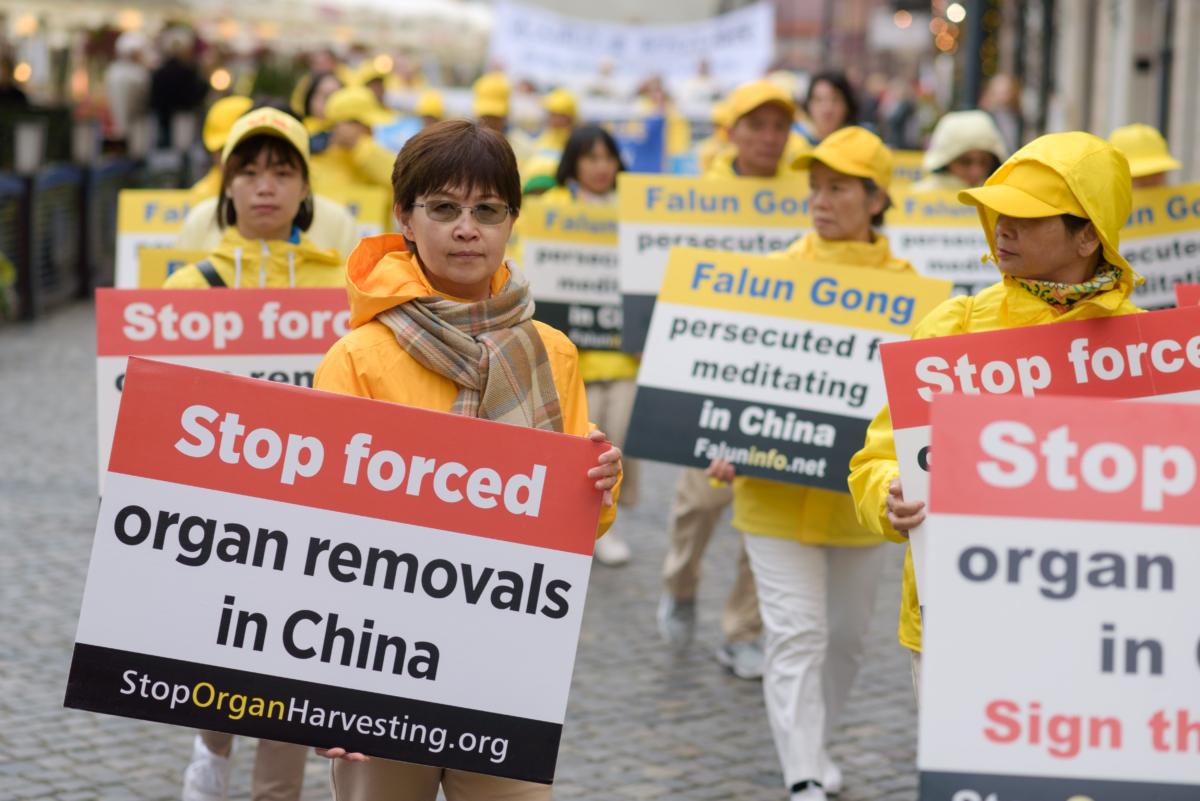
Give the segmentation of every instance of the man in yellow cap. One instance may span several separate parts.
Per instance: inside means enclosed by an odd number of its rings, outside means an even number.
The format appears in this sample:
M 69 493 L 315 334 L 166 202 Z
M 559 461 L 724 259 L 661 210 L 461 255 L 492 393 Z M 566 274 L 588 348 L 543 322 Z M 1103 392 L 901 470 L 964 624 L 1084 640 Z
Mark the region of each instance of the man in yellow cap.
M 210 153 L 211 161 L 210 171 L 192 187 L 192 192 L 197 199 L 215 196 L 219 190 L 221 179 L 221 153 L 233 124 L 253 107 L 253 101 L 246 96 L 232 95 L 220 99 L 213 103 L 206 115 L 202 133 L 202 139 L 206 150 Z
M 1126 156 L 1129 162 L 1133 189 L 1165 186 L 1168 182 L 1168 173 L 1181 168 L 1182 164 L 1170 154 L 1166 140 L 1158 130 L 1146 124 L 1132 124 L 1115 129 L 1109 136 L 1109 142 Z
M 732 503 L 733 495 L 730 485 L 713 483 L 701 468 L 684 469 L 676 485 L 669 520 L 669 542 L 663 568 L 664 591 L 657 610 L 659 632 L 667 642 L 678 648 L 692 641 L 696 615 L 695 602 L 700 580 L 702 557 L 724 510 Z M 718 179 L 747 177 L 783 180 L 791 176 L 791 157 L 785 156 L 796 106 L 787 92 L 772 81 L 760 80 L 740 85 L 726 101 L 730 148 L 716 155 L 704 177 Z M 718 661 L 742 679 L 761 679 L 763 669 L 762 624 L 748 558 L 743 546 L 739 552 L 736 580 L 722 612 L 721 625 L 725 640 L 716 653 Z
M 438 90 L 428 89 L 421 92 L 414 107 L 414 114 L 421 119 L 422 127 L 427 127 L 445 118 L 445 108 L 442 94 Z
M 534 145 L 538 156 L 560 157 L 568 139 L 575 125 L 578 113 L 576 99 L 570 91 L 560 88 L 548 93 L 542 100 L 542 107 L 547 115 L 545 129 Z
M 480 125 L 496 131 L 505 136 L 513 150 L 519 165 L 524 164 L 534 153 L 533 142 L 527 134 L 519 129 L 510 127 L 508 123 L 511 86 L 506 76 L 501 72 L 489 72 L 477 79 L 473 85 L 473 113 Z
M 391 176 L 396 154 L 383 147 L 372 136 L 372 126 L 382 126 L 392 121 L 393 115 L 380 105 L 374 93 L 365 86 L 340 88 L 330 96 L 325 105 L 325 120 L 331 124 L 329 147 L 312 158 L 314 184 L 318 189 L 336 184 L 347 185 L 369 185 L 391 190 Z
M 192 204 L 176 239 L 175 247 L 185 250 L 210 252 L 217 248 L 222 237 L 216 214 L 222 177 L 223 151 L 233 149 L 229 146 L 235 119 L 226 129 L 216 155 L 219 161 L 209 176 L 215 176 L 215 187 Z M 317 248 L 336 250 L 344 259 L 359 241 L 356 224 L 353 217 L 344 205 L 321 195 L 314 193 L 312 222 L 306 233 Z M 285 126 L 292 135 L 289 139 L 311 167 L 307 135 L 301 138 L 297 129 L 292 126 Z M 217 141 L 208 139 L 209 127 L 206 119 L 205 134 L 206 146 Z M 193 190 L 201 188 L 199 183 Z

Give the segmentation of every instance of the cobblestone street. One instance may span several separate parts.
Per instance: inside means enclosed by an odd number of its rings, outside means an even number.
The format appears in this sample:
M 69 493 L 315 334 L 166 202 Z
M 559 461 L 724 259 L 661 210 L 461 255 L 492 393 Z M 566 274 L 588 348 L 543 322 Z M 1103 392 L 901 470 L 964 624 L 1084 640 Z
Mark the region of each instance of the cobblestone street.
M 92 305 L 80 302 L 31 325 L 0 328 L 0 597 L 4 610 L 0 652 L 0 801 L 176 800 L 193 735 L 189 730 L 63 709 L 62 701 L 96 514 L 95 338 Z M 559 801 L 635 799 L 782 801 L 786 798 L 766 720 L 759 683 L 734 679 L 711 658 L 719 640 L 718 611 L 733 574 L 736 536 L 726 523 L 708 553 L 697 641 L 684 654 L 673 654 L 660 642 L 653 623 L 665 537 L 666 510 L 677 469 L 654 464 L 648 471 L 642 506 L 623 516 L 617 526 L 635 551 L 631 565 L 618 569 L 594 568 L 554 793 Z M 901 550 L 889 545 L 889 560 L 860 678 L 832 749 L 847 775 L 842 801 L 911 801 L 915 800 L 915 719 L 908 656 L 895 642 Z M 309 761 L 305 801 L 329 800 L 327 763 L 313 755 Z M 253 743 L 245 740 L 235 758 L 234 798 L 247 799 Z

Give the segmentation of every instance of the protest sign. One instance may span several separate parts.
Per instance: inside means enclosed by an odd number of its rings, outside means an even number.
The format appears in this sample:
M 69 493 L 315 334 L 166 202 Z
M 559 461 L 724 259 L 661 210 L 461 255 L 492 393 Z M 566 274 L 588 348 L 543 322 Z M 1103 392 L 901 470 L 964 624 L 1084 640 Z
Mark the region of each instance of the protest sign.
M 773 60 L 775 39 L 774 10 L 771 3 L 761 2 L 716 17 L 675 24 L 621 23 L 565 16 L 546 9 L 506 1 L 496 4 L 491 30 L 487 63 L 503 65 L 509 74 L 523 76 L 541 84 L 583 87 L 605 72 L 621 84 L 641 81 L 648 75 L 658 75 L 669 81 L 696 76 L 702 61 L 708 65 L 710 73 L 726 90 L 767 73 Z
M 716 457 L 732 462 L 741 474 L 845 491 L 849 458 L 861 448 L 867 425 L 884 400 L 882 374 L 877 363 L 880 344 L 907 337 L 913 324 L 950 295 L 949 283 L 888 271 L 676 247 L 650 327 L 627 444 L 630 455 L 700 468 Z
M 1177 307 L 1200 305 L 1200 284 L 1178 284 L 1175 286 Z
M 923 275 L 952 281 L 958 294 L 974 294 L 1002 279 L 994 261 L 983 258 L 990 255 L 990 249 L 976 207 L 960 203 L 954 191 L 911 193 L 904 191 L 892 191 L 894 206 L 885 214 L 886 226 L 884 230 L 894 256 L 908 260 Z
M 595 464 L 600 446 L 576 437 L 131 358 L 88 573 L 66 696 L 68 707 L 317 746 L 339 746 L 373 756 L 541 782 L 552 781 L 583 610 L 601 498 L 585 474 Z
M 927 501 L 929 470 L 933 457 L 930 447 L 930 404 L 936 396 L 949 393 L 1038 396 L 1061 395 L 1127 399 L 1150 398 L 1200 404 L 1200 336 L 1186 333 L 1200 330 L 1200 307 L 1146 313 L 885 344 L 881 351 L 899 470 L 905 499 Z M 928 539 L 923 525 L 909 532 L 918 593 L 924 585 L 923 566 Z
M 622 348 L 631 354 L 642 351 L 656 295 L 663 281 L 669 255 L 673 246 L 761 254 L 783 250 L 810 226 L 807 182 L 799 177 L 794 181 L 744 178 L 714 179 L 621 173 L 618 180 L 619 206 L 619 260 L 624 323 Z
M 1177 186 L 1135 190 L 1133 196 L 1133 210 L 1127 223 L 1121 232 L 1120 251 L 1134 269 L 1146 278 L 1146 282 L 1134 290 L 1133 301 L 1145 308 L 1169 307 L 1175 302 L 1174 288 L 1177 283 L 1200 283 L 1200 183 Z
M 892 182 L 892 188 L 900 188 L 919 181 L 926 175 L 923 166 L 925 155 L 924 151 L 918 150 L 892 150 L 893 159 Z
M 661 115 L 637 119 L 614 120 L 607 126 L 616 141 L 625 170 L 636 173 L 666 173 L 665 134 L 665 119 Z
M 204 259 L 209 255 L 207 252 L 169 247 L 142 247 L 138 254 L 138 274 L 136 288 L 147 289 L 161 288 L 169 276 L 180 268 Z
M 345 291 L 337 288 L 245 289 L 234 291 L 163 290 L 121 290 L 100 288 L 96 291 L 98 464 L 102 488 L 124 383 L 127 357 L 137 356 L 311 388 L 316 366 L 332 344 L 349 330 L 349 312 Z
M 621 334 L 621 303 L 617 265 L 617 209 L 583 203 L 561 204 L 546 203 L 533 198 L 524 205 L 519 223 L 523 250 L 522 265 L 528 277 L 536 304 L 535 317 L 564 332 L 580 349 L 620 350 Z
M 920 798 L 953 801 L 992 799 L 1120 801 L 1189 801 L 1200 797 L 1200 622 L 1200 489 L 1197 484 L 1200 437 L 1200 409 L 1172 404 L 1117 403 L 1093 399 L 948 396 L 933 402 L 933 443 L 938 457 L 931 484 L 927 587 L 936 610 L 924 630 L 919 740 Z
M 175 246 L 177 234 L 182 227 L 190 207 L 198 199 L 191 190 L 158 190 L 124 189 L 119 192 L 118 203 L 115 271 L 115 287 L 130 289 L 139 286 L 140 251 L 144 248 L 170 248 Z

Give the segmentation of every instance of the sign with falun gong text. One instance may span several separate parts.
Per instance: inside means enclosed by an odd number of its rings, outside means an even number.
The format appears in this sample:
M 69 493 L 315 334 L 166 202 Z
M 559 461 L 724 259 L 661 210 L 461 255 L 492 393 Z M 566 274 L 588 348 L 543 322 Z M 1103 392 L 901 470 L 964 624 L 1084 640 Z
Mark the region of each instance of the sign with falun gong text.
M 651 323 L 627 443 L 631 455 L 696 467 L 707 466 L 714 457 L 728 460 L 740 474 L 845 491 L 849 459 L 862 446 L 868 423 L 884 402 L 883 380 L 878 360 L 882 344 L 907 337 L 913 324 L 950 295 L 950 282 L 882 270 L 690 249 L 674 249 Z
M 1178 283 L 1200 283 L 1200 182 L 1186 185 L 1135 190 L 1133 194 L 1133 210 L 1120 235 L 1120 251 L 1136 271 L 1145 277 L 1145 282 L 1134 290 L 1132 300 L 1144 308 L 1167 308 L 1174 303 L 1174 288 Z
M 522 252 L 521 265 L 528 277 L 536 304 L 535 318 L 565 332 L 578 349 L 620 350 L 622 313 L 617 256 L 617 208 L 581 203 L 564 204 L 546 203 L 533 198 L 523 205 L 519 221 Z
M 233 291 L 161 290 L 122 290 L 101 288 L 96 291 L 97 370 L 96 375 L 98 469 L 101 492 L 118 414 L 129 356 L 137 356 L 311 388 L 316 368 L 327 351 L 350 327 L 345 290 L 332 288 L 245 289 Z
M 125 189 L 118 194 L 118 204 L 115 271 L 115 286 L 119 288 L 135 288 L 139 286 L 139 259 L 142 248 L 174 248 L 178 234 L 196 197 L 192 190 L 157 190 Z
M 1200 332 L 1200 313 L 1200 306 L 1005 330 L 915 340 L 882 346 L 882 361 L 900 476 L 905 500 L 928 500 L 929 474 L 936 455 L 931 446 L 930 405 L 935 397 L 948 393 L 1037 396 L 1062 395 L 1124 399 L 1148 398 L 1186 403 L 1200 403 Z M 923 567 L 928 538 L 923 525 L 908 532 L 920 602 L 925 607 Z
M 337 746 L 391 759 L 548 783 L 553 777 L 583 610 L 601 498 L 586 475 L 601 447 L 581 438 L 131 358 L 95 535 L 66 695 L 68 707 L 316 746 Z
M 937 462 L 931 477 L 927 588 L 935 609 L 924 630 L 918 760 L 921 801 L 1013 800 L 1028 801 L 1192 801 L 1200 797 L 1200 421 L 1196 406 L 1072 398 L 971 397 L 958 395 L 935 400 L 932 415 Z

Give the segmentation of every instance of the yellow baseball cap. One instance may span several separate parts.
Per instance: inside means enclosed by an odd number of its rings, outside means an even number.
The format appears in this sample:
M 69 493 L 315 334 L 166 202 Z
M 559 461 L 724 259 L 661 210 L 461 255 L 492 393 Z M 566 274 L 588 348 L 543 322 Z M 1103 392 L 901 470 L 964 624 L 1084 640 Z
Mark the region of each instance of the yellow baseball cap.
M 473 105 L 473 112 L 476 117 L 495 117 L 506 118 L 509 112 L 508 99 L 500 97 L 476 96 Z
M 205 118 L 202 135 L 202 139 L 206 150 L 213 152 L 222 150 L 230 133 L 231 128 L 240 117 L 250 111 L 253 106 L 253 101 L 248 97 L 232 95 L 220 99 L 213 103 Z
M 1034 161 L 1016 163 L 1000 182 L 987 182 L 984 186 L 960 191 L 958 195 L 960 202 L 990 209 L 997 214 L 1018 218 L 1040 218 L 1068 214 L 1085 218 L 1089 216 L 1071 190 L 1063 176 L 1048 165 Z
M 710 113 L 710 118 L 713 125 L 722 128 L 729 128 L 734 121 L 731 108 L 728 99 L 722 99 L 713 103 Z
M 508 101 L 511 91 L 510 84 L 505 74 L 501 72 L 491 72 L 483 75 L 473 83 L 473 92 L 477 100 L 482 97 L 496 98 Z
M 310 162 L 309 137 L 306 129 L 298 120 L 286 113 L 270 107 L 265 107 L 250 111 L 237 119 L 231 128 L 222 152 L 222 162 L 226 161 L 232 152 L 240 143 L 253 136 L 263 134 L 277 137 L 286 140 L 299 152 L 306 165 Z
M 542 99 L 542 106 L 544 110 L 552 114 L 560 114 L 573 118 L 577 116 L 577 106 L 575 97 L 569 90 L 559 88 L 550 92 Z
M 445 113 L 444 102 L 442 94 L 436 90 L 426 90 L 421 93 L 418 98 L 414 108 L 414 112 L 416 116 L 425 117 L 430 117 L 441 119 L 445 117 Z
M 786 91 L 775 82 L 765 79 L 746 83 L 739 86 L 731 93 L 727 100 L 730 125 L 734 125 L 739 118 L 765 104 L 775 104 L 784 108 L 791 117 L 796 113 L 795 103 Z
M 813 149 L 798 156 L 791 165 L 798 170 L 808 169 L 815 160 L 840 173 L 871 180 L 882 189 L 887 190 L 891 182 L 893 169 L 893 154 L 878 136 L 859 126 L 849 126 L 837 130 L 825 138 Z
M 1136 178 L 1180 169 L 1183 165 L 1170 154 L 1166 140 L 1158 130 L 1146 124 L 1132 124 L 1115 129 L 1110 135 L 1108 141 L 1125 155 L 1129 161 L 1131 177 Z
M 325 119 L 330 123 L 345 122 L 358 122 L 369 127 L 386 124 L 393 120 L 393 115 L 380 105 L 376 96 L 370 89 L 364 86 L 351 86 L 340 89 L 331 94 L 326 102 L 325 111 Z

